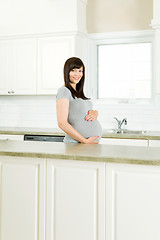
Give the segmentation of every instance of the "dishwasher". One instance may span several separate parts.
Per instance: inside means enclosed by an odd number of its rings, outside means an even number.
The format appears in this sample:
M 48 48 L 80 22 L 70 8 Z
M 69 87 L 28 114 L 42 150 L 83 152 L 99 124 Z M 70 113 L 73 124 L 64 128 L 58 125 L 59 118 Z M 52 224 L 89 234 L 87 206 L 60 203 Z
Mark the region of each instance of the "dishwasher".
M 38 141 L 53 142 L 63 142 L 64 136 L 54 135 L 39 135 L 25 134 L 24 137 L 24 141 Z

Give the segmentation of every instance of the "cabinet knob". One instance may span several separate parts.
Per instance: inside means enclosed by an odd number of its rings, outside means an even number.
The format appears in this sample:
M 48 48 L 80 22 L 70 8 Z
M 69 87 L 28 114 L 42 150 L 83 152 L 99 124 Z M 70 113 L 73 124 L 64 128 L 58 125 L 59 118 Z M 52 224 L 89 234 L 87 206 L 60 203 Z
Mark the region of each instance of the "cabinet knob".
M 12 91 L 8 91 L 8 94 L 14 94 L 14 93 L 13 89 Z

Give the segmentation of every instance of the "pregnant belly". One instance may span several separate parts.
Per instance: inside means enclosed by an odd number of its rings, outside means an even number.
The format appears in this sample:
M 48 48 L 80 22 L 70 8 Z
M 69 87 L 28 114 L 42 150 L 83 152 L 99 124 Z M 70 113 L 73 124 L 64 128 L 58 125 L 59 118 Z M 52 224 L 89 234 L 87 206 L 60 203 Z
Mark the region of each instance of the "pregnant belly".
M 76 121 L 76 123 L 71 123 L 74 128 L 84 137 L 87 138 L 92 137 L 99 136 L 99 140 L 98 138 L 97 141 L 98 139 L 99 141 L 102 136 L 102 128 L 99 122 L 97 121 L 99 120 L 89 121 L 83 120 L 79 121 Z

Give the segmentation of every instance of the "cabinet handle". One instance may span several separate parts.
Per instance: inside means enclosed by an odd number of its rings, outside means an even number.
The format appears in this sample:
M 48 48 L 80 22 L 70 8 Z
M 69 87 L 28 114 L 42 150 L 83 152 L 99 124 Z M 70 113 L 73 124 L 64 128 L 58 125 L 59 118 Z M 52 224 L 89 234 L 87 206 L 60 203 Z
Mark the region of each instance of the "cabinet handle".
M 14 93 L 13 89 L 12 91 L 8 91 L 8 94 L 14 94 Z

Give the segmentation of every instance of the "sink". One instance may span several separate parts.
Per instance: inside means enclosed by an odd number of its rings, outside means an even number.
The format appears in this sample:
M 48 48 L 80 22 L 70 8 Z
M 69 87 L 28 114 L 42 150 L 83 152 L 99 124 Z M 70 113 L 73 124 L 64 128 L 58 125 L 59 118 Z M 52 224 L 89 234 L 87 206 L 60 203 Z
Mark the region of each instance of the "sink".
M 122 134 L 129 134 L 142 135 L 146 133 L 146 131 L 142 130 L 136 130 L 122 129 L 121 130 L 115 129 L 110 129 L 106 131 L 107 133 Z
M 119 133 L 118 129 L 116 133 L 125 134 L 134 134 L 139 135 L 140 134 L 144 134 L 147 132 L 143 130 L 134 130 L 122 129 Z

